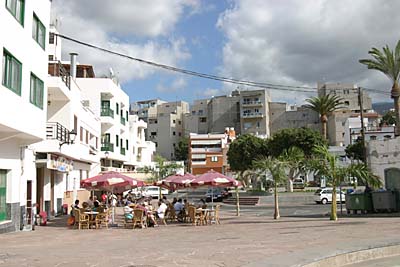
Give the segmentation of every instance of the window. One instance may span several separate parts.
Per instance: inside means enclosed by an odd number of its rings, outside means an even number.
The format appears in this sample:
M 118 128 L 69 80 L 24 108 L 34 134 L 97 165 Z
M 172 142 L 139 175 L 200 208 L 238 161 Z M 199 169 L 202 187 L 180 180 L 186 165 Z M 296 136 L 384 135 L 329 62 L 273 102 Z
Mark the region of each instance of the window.
M 126 113 L 126 122 L 128 122 L 129 114 L 127 110 Z
M 180 131 L 178 135 L 181 137 L 182 135 L 182 133 Z
M 24 24 L 24 0 L 6 0 L 6 7 L 10 13 L 14 16 L 17 21 L 22 25 Z
M 348 106 L 350 105 L 349 101 L 344 101 L 344 104 Z
M 370 138 L 370 140 L 377 140 L 377 136 L 371 135 Z
M 218 157 L 216 156 L 212 156 L 211 158 L 211 162 L 218 162 Z
M 43 24 L 36 15 L 34 12 L 33 16 L 32 33 L 33 40 L 34 39 L 44 50 L 45 48 L 45 44 L 46 30 L 44 25 Z
M 116 145 L 118 148 L 119 144 L 119 135 L 116 135 Z
M 86 138 L 85 143 L 88 144 L 89 144 L 89 131 L 86 131 L 86 136 L 85 140 Z
M 74 115 L 74 129 L 76 133 L 77 131 L 78 120 L 76 115 Z
M 173 136 L 177 135 L 176 134 L 175 130 L 174 132 L 173 130 Z
M 181 125 L 181 121 L 179 119 L 178 124 Z
M 54 56 L 53 55 L 49 55 L 48 58 L 49 61 L 53 61 L 54 60 Z
M 206 123 L 207 122 L 207 118 L 205 117 L 200 117 L 199 119 L 200 123 Z
M 8 52 L 5 50 L 3 50 L 2 69 L 2 84 L 9 89 L 19 95 L 21 95 L 21 88 L 22 68 L 22 64 L 14 57 Z
M 49 34 L 49 44 L 54 44 L 55 38 L 55 34 L 51 32 Z
M 129 143 L 127 138 L 126 143 L 126 149 L 127 151 L 129 147 Z
M 199 110 L 198 113 L 198 115 L 201 115 L 199 116 L 203 115 L 203 110 Z
M 5 170 L 0 170 L 0 221 L 3 221 L 7 219 L 6 204 L 6 193 L 7 171 Z
M 120 104 L 116 103 L 116 113 L 118 116 L 119 112 L 119 105 Z
M 44 86 L 43 81 L 38 78 L 32 73 L 31 72 L 30 85 L 30 102 L 36 106 L 42 109 L 43 109 L 43 98 Z
M 173 120 L 174 125 L 176 122 L 176 120 Z
M 80 127 L 80 141 L 83 142 L 83 127 Z

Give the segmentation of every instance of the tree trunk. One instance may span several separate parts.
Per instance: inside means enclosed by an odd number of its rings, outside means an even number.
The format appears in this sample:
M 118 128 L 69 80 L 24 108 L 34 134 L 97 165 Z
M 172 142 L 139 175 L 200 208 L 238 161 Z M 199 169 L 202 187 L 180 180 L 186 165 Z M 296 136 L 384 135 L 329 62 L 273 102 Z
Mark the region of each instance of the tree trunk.
M 393 98 L 394 102 L 394 106 L 396 119 L 395 136 L 400 136 L 400 88 L 396 81 L 393 85 L 391 93 L 391 97 Z
M 321 115 L 322 131 L 322 135 L 325 139 L 325 140 L 329 139 L 327 137 L 327 116 L 325 115 Z
M 239 191 L 237 186 L 236 189 L 236 216 L 240 216 L 240 206 L 239 202 L 240 204 L 239 197 Z
M 398 96 L 397 96 L 392 99 L 394 99 L 394 103 L 396 119 L 395 136 L 400 136 L 400 97 Z
M 286 191 L 289 192 L 294 192 L 293 185 L 293 180 L 289 177 L 288 176 L 287 185 Z
M 274 219 L 279 219 L 280 217 L 279 208 L 278 199 L 277 184 L 275 181 L 274 186 Z
M 336 194 L 336 184 L 334 181 L 333 185 L 332 196 L 331 211 L 330 220 L 338 221 L 337 220 L 337 211 Z

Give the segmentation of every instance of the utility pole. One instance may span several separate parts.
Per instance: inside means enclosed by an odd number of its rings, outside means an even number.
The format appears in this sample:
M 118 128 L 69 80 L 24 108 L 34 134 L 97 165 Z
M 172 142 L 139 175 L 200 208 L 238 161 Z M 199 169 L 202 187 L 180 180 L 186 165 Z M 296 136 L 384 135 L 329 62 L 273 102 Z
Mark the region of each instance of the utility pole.
M 364 164 L 366 164 L 367 156 L 366 149 L 365 134 L 364 119 L 363 100 L 362 88 L 360 87 L 358 87 L 358 99 L 360 110 L 361 129 L 360 133 L 361 133 L 362 142 L 364 159 Z

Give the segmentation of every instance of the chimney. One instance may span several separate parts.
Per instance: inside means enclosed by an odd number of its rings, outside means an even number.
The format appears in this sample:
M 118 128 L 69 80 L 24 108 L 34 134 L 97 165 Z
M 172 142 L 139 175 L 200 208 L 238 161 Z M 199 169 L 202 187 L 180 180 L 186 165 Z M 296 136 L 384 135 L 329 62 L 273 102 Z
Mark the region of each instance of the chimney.
M 79 53 L 70 53 L 70 74 L 73 79 L 76 79 L 76 71 L 77 67 L 76 58 L 78 54 Z

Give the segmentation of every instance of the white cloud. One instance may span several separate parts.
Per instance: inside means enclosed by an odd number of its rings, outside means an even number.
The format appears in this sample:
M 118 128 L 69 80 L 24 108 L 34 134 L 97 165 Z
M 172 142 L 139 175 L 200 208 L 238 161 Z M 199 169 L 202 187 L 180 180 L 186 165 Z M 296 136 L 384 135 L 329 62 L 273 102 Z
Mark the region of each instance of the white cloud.
M 163 84 L 158 84 L 156 88 L 157 91 L 160 92 L 164 93 L 165 92 L 175 92 L 182 91 L 186 89 L 187 83 L 186 79 L 182 77 L 179 77 L 172 82 L 170 86 L 166 86 Z
M 383 0 L 367 1 L 360 0 L 346 1 L 317 0 L 311 1 L 289 0 L 284 1 L 264 0 L 234 0 L 231 8 L 225 11 L 219 18 L 217 25 L 225 35 L 227 40 L 223 48 L 223 63 L 222 74 L 237 78 L 280 84 L 316 86 L 317 81 L 352 83 L 388 91 L 391 83 L 383 75 L 373 71 L 358 63 L 359 59 L 368 57 L 367 51 L 374 46 L 380 48 L 387 43 L 393 48 L 398 37 L 398 33 L 395 25 L 400 25 L 400 18 L 397 14 L 400 7 L 400 1 L 387 1 Z M 274 100 L 289 99 L 290 95 L 286 92 L 271 91 Z M 298 93 L 297 98 L 305 98 L 304 94 Z M 389 100 L 387 96 L 378 96 Z
M 90 0 L 80 1 L 76 0 L 64 1 L 52 1 L 53 15 L 59 22 L 59 30 L 62 34 L 93 44 L 131 56 L 168 65 L 176 66 L 191 56 L 186 46 L 185 39 L 180 37 L 166 39 L 165 35 L 170 35 L 182 15 L 184 8 L 197 8 L 197 0 L 178 0 L 168 1 L 158 0 L 150 1 L 142 0 L 128 1 Z M 81 46 L 67 41 L 63 41 L 63 54 L 65 59 L 67 54 L 72 51 L 79 53 L 78 62 L 95 65 L 95 71 L 97 75 L 106 74 L 111 66 L 121 82 L 144 78 L 154 73 L 157 69 L 133 61 Z

